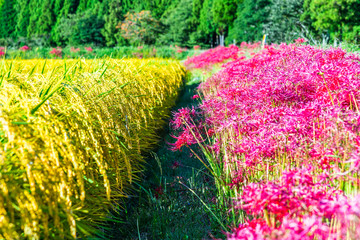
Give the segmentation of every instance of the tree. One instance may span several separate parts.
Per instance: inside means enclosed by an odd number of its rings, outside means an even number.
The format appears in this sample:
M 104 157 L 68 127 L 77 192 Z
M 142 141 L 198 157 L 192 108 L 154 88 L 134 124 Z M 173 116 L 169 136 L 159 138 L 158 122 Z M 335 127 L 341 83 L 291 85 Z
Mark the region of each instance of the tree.
M 134 0 L 132 8 L 129 8 L 137 12 L 139 12 L 143 10 L 146 10 L 151 11 L 153 17 L 157 19 L 160 19 L 166 11 L 170 8 L 174 8 L 181 1 L 179 0 Z
M 201 9 L 202 9 L 204 0 L 193 0 L 192 9 L 192 15 L 190 20 L 191 24 L 191 28 L 192 27 L 196 28 L 200 23 L 200 19 Z
M 300 30 L 302 25 L 300 18 L 303 13 L 303 8 L 304 0 L 272 0 L 272 4 L 270 6 L 270 10 L 268 20 L 268 22 L 264 24 L 264 28 L 269 37 L 269 41 L 278 43 L 283 42 L 289 42 L 299 37 Z
M 15 36 L 20 37 L 26 37 L 27 35 L 27 26 L 28 28 L 30 18 L 29 3 L 30 0 L 17 0 L 15 6 L 16 11 L 17 13 L 16 17 Z
M 95 0 L 78 0 L 79 2 L 79 3 L 76 9 L 76 13 L 80 13 L 79 14 L 83 13 L 87 10 L 92 9 L 94 13 L 96 12 L 99 17 L 103 17 L 105 13 L 103 12 L 109 8 L 106 6 L 110 4 L 114 1 L 102 0 L 103 1 Z
M 344 36 L 346 40 L 354 40 L 348 36 L 357 38 L 359 37 L 358 32 L 360 24 L 360 16 L 358 13 L 360 10 L 360 2 L 357 0 L 305 0 L 304 7 L 305 11 L 302 18 L 310 17 L 313 22 L 312 25 L 319 31 L 324 31 L 329 33 L 333 37 L 340 38 L 340 41 Z
M 230 27 L 231 27 L 235 17 L 238 4 L 239 0 L 214 0 L 212 11 L 213 13 L 213 18 L 214 22 L 216 25 L 220 40 L 220 46 L 224 46 L 225 35 Z
M 201 40 L 202 36 L 201 37 L 201 32 L 197 29 L 201 22 L 200 21 L 201 10 L 203 7 L 204 0 L 193 0 L 192 9 L 192 15 L 190 20 L 191 28 L 196 30 L 191 33 L 190 37 L 189 44 L 193 46 L 198 45 L 203 45 Z
M 186 45 L 190 39 L 190 35 L 194 29 L 191 27 L 192 7 L 192 0 L 181 0 L 176 7 L 172 9 L 167 11 L 166 16 L 162 20 L 165 25 L 167 29 L 163 35 L 162 35 L 159 43 L 167 45 L 173 44 L 182 45 Z
M 54 9 L 54 2 L 53 2 L 50 0 L 44 0 L 42 3 L 41 12 L 42 12 L 37 22 L 36 34 L 39 35 L 49 34 L 50 33 L 52 28 L 55 23 L 55 17 L 53 12 L 52 11 L 53 7 Z
M 107 15 L 105 15 L 105 24 L 102 33 L 105 38 L 107 47 L 108 46 L 113 46 L 117 44 L 122 38 L 121 34 L 117 28 L 115 27 L 119 24 L 118 23 L 123 21 L 124 20 L 122 12 L 121 0 L 116 0 L 111 2 L 109 7 L 109 11 Z
M 132 2 L 135 0 L 122 0 L 121 3 L 122 9 L 123 9 L 122 13 L 124 13 L 121 15 L 125 16 L 125 14 L 126 14 L 132 10 L 136 9 L 135 8 L 135 4 Z
M 54 11 L 56 15 L 56 22 L 51 32 L 51 41 L 55 42 L 58 45 L 63 45 L 68 39 L 67 40 L 63 38 L 64 34 L 64 32 L 68 31 L 72 31 L 68 29 L 60 29 L 61 23 L 64 24 L 70 13 L 71 14 L 75 14 L 78 6 L 79 6 L 80 2 L 79 0 L 56 0 L 54 8 Z
M 4 2 L 0 2 L 0 38 L 7 38 L 12 36 L 15 30 L 16 22 L 16 20 L 15 0 L 5 0 Z
M 181 0 L 147 0 L 151 3 L 152 3 L 149 10 L 151 10 L 155 18 L 160 19 L 168 9 L 172 8 L 178 5 L 180 1 Z
M 101 35 L 101 30 L 104 26 L 104 21 L 100 18 L 90 9 L 89 9 L 82 13 L 70 14 L 67 18 L 63 18 L 60 22 L 59 26 L 60 36 L 66 43 L 74 46 L 75 45 L 92 44 L 101 45 L 105 42 L 102 33 Z
M 39 7 L 41 4 L 40 0 L 30 0 L 29 5 L 30 16 L 29 23 L 27 27 L 27 36 L 30 37 L 36 34 L 37 22 L 40 16 L 41 12 L 41 8 Z
M 213 47 L 215 43 L 216 31 L 216 27 L 213 18 L 212 10 L 213 6 L 213 0 L 204 0 L 203 6 L 200 12 L 200 23 L 197 29 L 196 36 L 194 33 L 194 35 L 198 40 L 203 42 L 211 47 Z
M 69 14 L 75 14 L 77 11 L 78 5 L 79 7 L 80 0 L 64 0 L 64 3 L 61 14 L 64 16 L 67 16 Z
M 88 0 L 80 0 L 79 3 L 77 10 L 78 13 L 83 12 L 88 9 L 87 2 L 88 4 Z
M 258 41 L 262 39 L 262 35 L 265 33 L 264 24 L 268 23 L 269 19 L 269 9 L 271 2 L 270 0 L 245 0 L 238 6 L 237 17 L 234 22 L 233 26 L 230 30 L 229 35 L 227 41 L 230 42 L 234 40 L 247 42 L 251 41 Z
M 139 11 L 141 12 L 127 13 L 125 16 L 125 20 L 116 27 L 121 29 L 121 34 L 124 38 L 129 40 L 133 45 L 154 44 L 160 31 L 161 27 L 160 22 L 153 18 L 150 11 Z
M 64 3 L 64 1 L 62 0 L 53 0 L 54 6 L 54 14 L 57 19 L 61 14 L 61 11 L 63 7 Z

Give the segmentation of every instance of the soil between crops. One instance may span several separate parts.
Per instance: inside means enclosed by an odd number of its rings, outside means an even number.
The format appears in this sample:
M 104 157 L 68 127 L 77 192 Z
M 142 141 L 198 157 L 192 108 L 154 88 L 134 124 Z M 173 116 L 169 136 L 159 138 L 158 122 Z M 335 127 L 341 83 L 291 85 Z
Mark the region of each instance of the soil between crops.
M 145 170 L 141 175 L 143 179 L 139 182 L 134 184 L 134 189 L 131 193 L 126 201 L 124 209 L 117 209 L 112 213 L 106 226 L 102 228 L 98 238 L 113 239 L 209 239 L 224 237 L 219 225 L 213 218 L 211 214 L 200 200 L 201 199 L 213 211 L 217 211 L 215 200 L 216 190 L 212 176 L 208 172 L 203 164 L 191 154 L 189 149 L 183 147 L 182 151 L 172 152 L 169 148 L 168 142 L 174 142 L 171 136 L 176 134 L 168 124 L 161 134 L 162 138 L 156 150 L 149 156 L 145 165 Z M 197 102 L 191 98 L 196 93 L 196 89 L 200 82 L 200 77 L 194 77 L 185 84 L 178 102 L 172 111 L 175 111 L 181 108 L 197 106 Z M 198 196 L 197 196 L 188 189 L 192 189 Z

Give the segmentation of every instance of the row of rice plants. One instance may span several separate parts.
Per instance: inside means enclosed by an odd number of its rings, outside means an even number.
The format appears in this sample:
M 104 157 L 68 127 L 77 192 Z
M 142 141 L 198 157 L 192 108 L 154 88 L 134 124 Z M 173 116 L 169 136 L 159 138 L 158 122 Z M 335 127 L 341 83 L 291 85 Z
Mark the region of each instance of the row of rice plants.
M 185 74 L 183 67 L 176 61 L 151 59 L 147 60 L 18 60 L 10 61 L 4 60 L 0 63 L 0 239 L 18 239 L 22 238 L 41 239 L 55 238 L 66 239 L 92 234 L 102 222 L 115 203 L 127 196 L 130 184 L 137 179 L 144 163 L 143 155 L 151 149 L 158 141 L 157 132 L 164 124 L 170 108 L 174 105 Z
M 239 59 L 224 65 L 222 70 L 210 78 L 199 87 L 199 94 L 203 101 L 199 109 L 182 109 L 174 115 L 173 126 L 180 131 L 172 148 L 176 150 L 184 146 L 197 145 L 201 148 L 208 163 L 209 171 L 214 175 L 218 190 L 218 203 L 228 209 L 228 220 L 231 224 L 227 239 L 360 239 L 360 200 L 359 195 L 360 175 L 360 69 L 359 56 L 337 48 L 323 49 L 311 46 L 302 45 L 303 39 L 298 39 L 295 44 L 268 46 L 250 59 Z

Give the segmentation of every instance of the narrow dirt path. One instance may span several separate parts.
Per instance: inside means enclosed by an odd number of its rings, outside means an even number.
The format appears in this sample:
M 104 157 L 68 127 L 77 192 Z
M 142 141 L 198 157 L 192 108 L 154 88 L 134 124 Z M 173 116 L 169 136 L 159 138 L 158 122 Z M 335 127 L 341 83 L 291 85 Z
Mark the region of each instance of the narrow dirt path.
M 207 206 L 215 211 L 217 210 L 213 200 L 216 192 L 212 177 L 208 174 L 206 169 L 200 161 L 191 155 L 189 149 L 184 148 L 181 152 L 172 152 L 169 148 L 168 142 L 172 142 L 171 136 L 175 133 L 168 127 L 166 131 L 157 151 L 153 152 L 147 162 L 142 182 L 136 184 L 136 190 L 127 202 L 126 207 L 120 215 L 121 218 L 114 216 L 115 222 L 112 223 L 110 234 L 112 239 L 140 239 L 144 240 L 151 239 L 157 240 L 164 239 L 209 239 L 222 237 L 221 231 L 219 226 L 212 216 L 212 213 L 207 210 Z M 172 111 L 185 107 L 193 107 L 196 103 L 192 98 L 200 81 L 200 78 L 194 78 L 183 88 L 183 93 L 177 105 Z

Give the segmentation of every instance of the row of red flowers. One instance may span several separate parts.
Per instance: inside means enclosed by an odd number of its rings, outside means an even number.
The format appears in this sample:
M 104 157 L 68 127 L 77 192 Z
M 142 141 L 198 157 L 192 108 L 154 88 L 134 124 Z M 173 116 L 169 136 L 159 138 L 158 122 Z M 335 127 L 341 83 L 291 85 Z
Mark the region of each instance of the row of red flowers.
M 49 53 L 55 56 L 56 57 L 62 57 L 63 54 L 62 49 L 61 47 L 55 47 L 57 48 L 53 48 Z M 23 52 L 26 52 L 31 50 L 31 48 L 26 45 L 23 46 L 18 49 Z M 71 47 L 70 51 L 73 53 L 76 53 L 80 51 L 80 48 L 77 48 Z M 0 57 L 5 55 L 5 49 L 4 47 L 0 47 Z M 85 47 L 85 50 L 89 53 L 93 52 L 93 49 L 90 47 Z
M 323 49 L 311 46 L 301 45 L 305 40 L 301 39 L 294 44 L 267 46 L 250 59 L 235 54 L 231 58 L 235 60 L 224 65 L 222 70 L 199 86 L 199 94 L 204 102 L 196 109 L 182 109 L 174 115 L 172 126 L 180 131 L 171 149 L 177 150 L 184 146 L 200 144 L 209 158 L 222 169 L 222 175 L 217 177 L 226 189 L 236 196 L 235 202 L 228 207 L 237 213 L 242 223 L 227 235 L 229 239 L 360 239 L 360 198 L 354 196 L 358 195 L 360 184 L 360 72 L 359 56 L 346 52 L 340 48 Z M 230 49 L 218 48 L 204 53 L 200 56 L 189 59 L 186 63 L 199 67 L 213 64 L 224 59 L 222 52 Z M 243 49 L 236 50 L 237 54 L 242 53 Z M 217 51 L 222 56 L 215 56 Z M 245 212 L 245 217 L 240 217 Z M 235 45 L 231 47 L 235 51 Z

